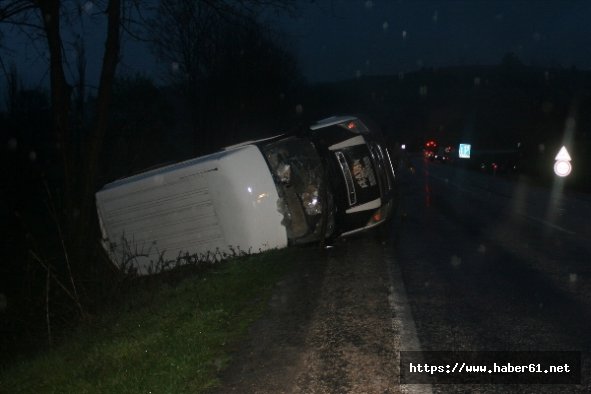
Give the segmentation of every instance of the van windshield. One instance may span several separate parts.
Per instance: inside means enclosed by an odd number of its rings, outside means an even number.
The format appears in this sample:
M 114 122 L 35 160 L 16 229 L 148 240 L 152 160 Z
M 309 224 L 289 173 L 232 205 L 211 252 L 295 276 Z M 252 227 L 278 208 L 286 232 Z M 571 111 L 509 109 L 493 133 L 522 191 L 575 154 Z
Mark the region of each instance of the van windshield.
M 295 137 L 291 137 L 286 139 L 266 144 L 261 147 L 263 153 L 271 170 L 279 194 L 278 209 L 284 216 L 282 223 L 286 228 L 288 239 L 293 244 L 308 242 L 322 239 L 323 223 L 326 219 L 326 234 L 331 235 L 333 228 L 333 220 L 330 208 L 332 204 L 330 195 L 326 189 L 323 179 L 323 168 L 319 156 L 311 142 Z

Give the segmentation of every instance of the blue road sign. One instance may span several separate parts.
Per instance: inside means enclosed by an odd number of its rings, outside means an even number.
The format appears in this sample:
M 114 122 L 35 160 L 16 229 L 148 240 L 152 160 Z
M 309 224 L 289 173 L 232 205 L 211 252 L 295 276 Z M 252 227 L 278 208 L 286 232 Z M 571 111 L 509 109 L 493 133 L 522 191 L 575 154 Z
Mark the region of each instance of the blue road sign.
M 459 158 L 470 158 L 471 146 L 470 144 L 459 144 L 459 151 L 458 149 L 459 154 Z

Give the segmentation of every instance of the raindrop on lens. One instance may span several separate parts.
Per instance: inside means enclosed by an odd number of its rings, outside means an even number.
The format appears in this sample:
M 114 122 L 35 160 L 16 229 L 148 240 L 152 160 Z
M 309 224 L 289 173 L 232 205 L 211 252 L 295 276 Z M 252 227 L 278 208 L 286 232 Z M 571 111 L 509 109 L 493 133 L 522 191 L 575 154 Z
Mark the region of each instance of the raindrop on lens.
M 94 6 L 93 2 L 89 1 L 87 1 L 83 6 L 83 8 L 84 12 L 89 13 L 91 12 L 94 7 Z
M 575 273 L 570 273 L 569 276 L 569 281 L 572 283 L 576 282 L 578 278 L 577 274 Z

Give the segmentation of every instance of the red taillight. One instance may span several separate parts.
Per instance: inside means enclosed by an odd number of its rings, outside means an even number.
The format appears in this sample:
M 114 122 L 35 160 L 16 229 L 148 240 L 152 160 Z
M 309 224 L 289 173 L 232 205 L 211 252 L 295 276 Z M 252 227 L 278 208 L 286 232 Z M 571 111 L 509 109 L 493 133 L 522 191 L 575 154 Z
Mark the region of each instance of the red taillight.
M 347 128 L 350 129 L 354 129 L 356 127 L 355 122 L 351 122 L 347 124 Z
M 379 210 L 374 213 L 373 217 L 372 217 L 375 222 L 379 222 L 382 218 L 381 210 Z
M 369 226 L 375 225 L 384 222 L 389 216 L 391 212 L 391 202 L 388 202 L 375 211 L 374 211 L 369 220 L 367 224 Z

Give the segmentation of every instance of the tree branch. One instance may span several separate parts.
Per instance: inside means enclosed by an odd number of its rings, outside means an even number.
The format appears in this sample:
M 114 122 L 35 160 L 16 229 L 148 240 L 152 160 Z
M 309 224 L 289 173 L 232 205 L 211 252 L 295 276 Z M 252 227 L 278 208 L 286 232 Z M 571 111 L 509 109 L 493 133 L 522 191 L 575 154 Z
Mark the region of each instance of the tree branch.
M 3 6 L 0 6 L 0 22 L 5 22 L 5 21 L 18 15 L 33 9 L 37 7 L 35 5 L 32 1 L 24 0 L 15 0 Z

